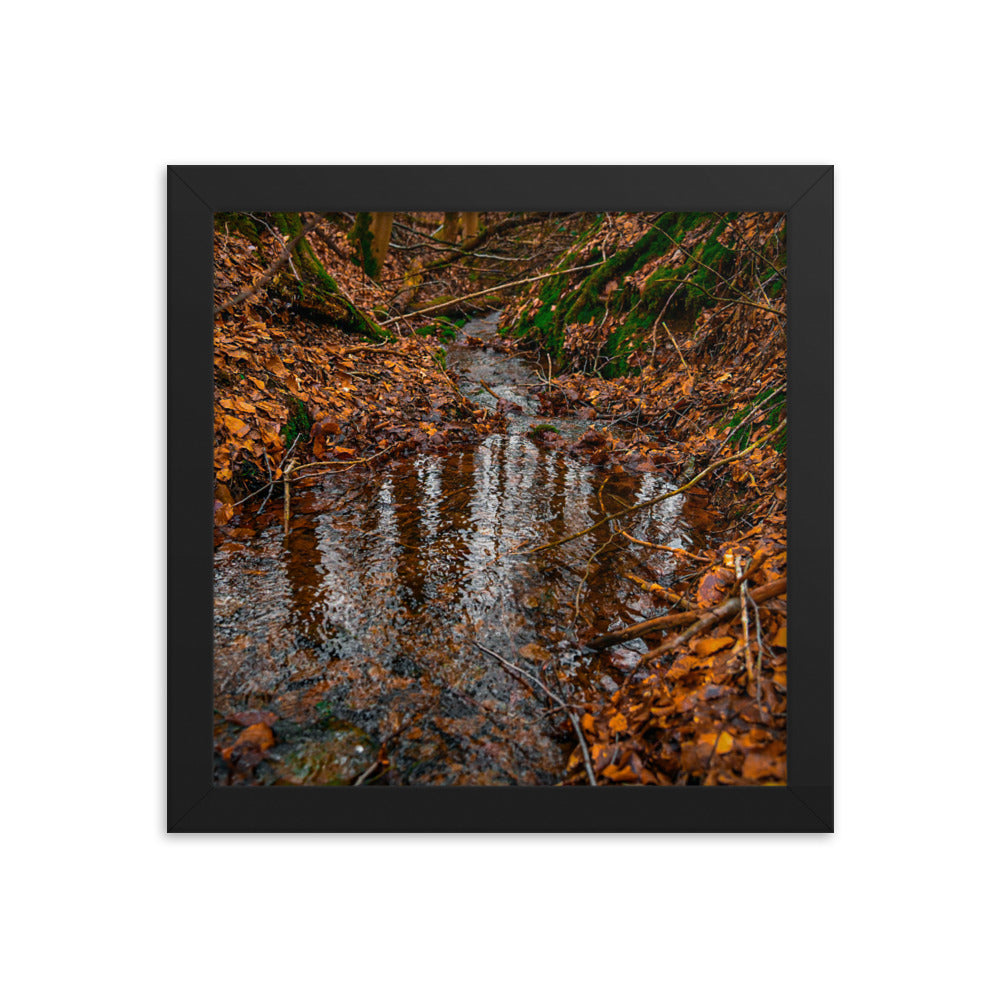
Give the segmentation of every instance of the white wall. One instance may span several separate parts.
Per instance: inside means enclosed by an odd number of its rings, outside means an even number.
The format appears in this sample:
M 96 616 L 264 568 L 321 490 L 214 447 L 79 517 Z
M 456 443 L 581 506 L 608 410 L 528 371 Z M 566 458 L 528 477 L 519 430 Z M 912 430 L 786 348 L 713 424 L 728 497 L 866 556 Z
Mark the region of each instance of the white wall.
M 986 484 L 995 467 L 997 200 L 993 185 L 996 79 L 986 6 L 865 4 L 538 4 L 422 4 L 226 4 L 22 6 L 7 17 L 3 267 L 6 644 L 2 738 L 6 776 L 5 972 L 22 980 L 11 996 L 307 996 L 559 996 L 812 997 L 982 994 L 996 868 L 985 804 L 993 796 L 996 687 L 994 497 Z M 166 837 L 163 832 L 164 164 L 381 162 L 828 163 L 837 164 L 838 833 L 823 837 Z M 365 61 L 378 35 L 386 47 L 379 68 Z

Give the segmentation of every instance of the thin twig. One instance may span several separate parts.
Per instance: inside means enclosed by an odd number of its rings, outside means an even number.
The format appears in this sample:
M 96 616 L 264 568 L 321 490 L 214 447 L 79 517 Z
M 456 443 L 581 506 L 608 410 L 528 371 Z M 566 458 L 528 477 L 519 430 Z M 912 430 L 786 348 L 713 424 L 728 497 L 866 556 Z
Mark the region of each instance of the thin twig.
M 280 245 L 284 246 L 285 240 L 281 234 L 265 220 L 258 217 L 251 213 L 244 213 L 251 219 L 266 227 L 278 241 Z M 293 258 L 289 258 L 289 262 L 292 270 L 297 280 L 301 282 L 301 278 L 295 266 Z
M 268 492 L 256 514 L 259 516 L 270 499 L 274 484 L 274 478 L 266 448 L 264 448 L 264 454 L 265 462 L 268 468 L 269 482 Z
M 478 648 L 497 660 L 505 667 L 538 686 L 558 705 L 565 710 L 576 733 L 579 743 L 590 785 L 597 786 L 597 781 L 591 765 L 589 747 L 584 736 L 578 720 L 576 716 L 564 699 L 554 693 L 536 677 L 513 664 L 486 647 L 473 640 L 469 640 Z
M 352 783 L 356 786 L 362 785 L 367 778 L 377 770 L 380 765 L 380 760 L 376 756 L 376 760 Z
M 741 578 L 739 591 L 744 648 L 744 660 L 749 682 L 753 682 L 753 663 L 749 640 L 749 628 L 747 598 L 747 584 L 745 578 L 741 577 L 742 568 L 741 557 L 737 556 L 735 560 L 736 575 Z
M 561 271 L 550 272 L 495 286 L 468 294 L 451 300 L 418 310 L 390 319 L 387 323 L 396 323 L 414 316 L 421 315 L 443 309 L 448 306 L 499 290 L 541 280 L 550 277 L 590 269 L 599 266 L 600 261 L 595 263 L 571 268 Z
M 729 441 L 747 422 L 763 405 L 774 397 L 779 392 L 786 390 L 788 383 L 784 383 L 770 392 L 766 397 L 758 402 L 730 432 L 720 445 L 718 450 L 721 450 Z
M 701 562 L 711 562 L 712 560 L 708 557 L 700 556 L 682 548 L 655 543 L 640 539 L 632 535 L 624 530 L 620 529 L 620 534 L 625 538 L 641 546 L 647 547 L 662 551 L 666 551 L 676 555 L 680 555 Z
M 692 637 L 740 611 L 740 598 L 734 597 L 713 609 L 699 619 L 688 629 L 680 635 L 643 654 L 638 665 L 642 665 L 660 657 L 667 652 L 681 645 Z M 787 577 L 781 579 L 757 589 L 754 593 L 754 600 L 763 601 L 784 593 L 787 587 Z
M 322 221 L 322 216 L 317 216 L 311 222 L 304 224 L 297 235 L 286 243 L 285 248 L 274 263 L 249 287 L 214 309 L 215 315 L 228 310 L 239 304 L 262 289 L 290 258 L 297 245 Z
M 757 658 L 755 672 L 756 681 L 755 685 L 756 699 L 758 706 L 760 702 L 761 686 L 761 670 L 763 654 L 763 645 L 761 633 L 761 627 L 759 607 L 756 601 L 753 600 L 752 596 L 748 595 L 749 600 L 753 607 L 755 616 L 757 647 Z
M 786 318 L 786 314 L 782 311 L 756 303 L 744 296 L 735 285 L 704 261 L 700 261 L 669 234 L 654 224 L 652 228 L 664 235 L 699 268 L 704 267 L 719 277 L 726 289 L 739 297 L 735 300 L 717 299 L 718 302 L 733 302 L 737 304 L 744 304 L 776 315 L 782 318 Z M 709 296 L 709 291 L 696 284 L 692 279 L 675 279 L 692 284 Z
M 663 322 L 662 325 L 667 332 L 680 358 L 685 370 L 690 371 L 690 367 L 686 361 L 682 352 L 674 336 L 666 322 Z
M 336 460 L 320 461 L 296 466 L 296 471 L 301 473 L 303 469 L 325 466 L 333 466 L 342 467 L 368 463 L 382 456 L 397 447 L 398 441 L 379 452 L 361 459 L 351 460 Z M 307 477 L 301 476 L 297 476 L 295 482 Z
M 479 380 L 479 384 L 494 398 L 499 402 L 508 402 L 500 396 L 483 380 Z

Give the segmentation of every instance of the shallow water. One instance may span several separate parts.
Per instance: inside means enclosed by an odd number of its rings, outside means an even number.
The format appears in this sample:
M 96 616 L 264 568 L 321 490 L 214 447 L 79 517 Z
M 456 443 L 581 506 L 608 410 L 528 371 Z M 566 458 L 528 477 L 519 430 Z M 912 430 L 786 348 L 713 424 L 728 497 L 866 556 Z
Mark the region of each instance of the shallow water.
M 459 343 L 449 349 L 449 368 L 470 397 L 481 380 L 526 412 L 509 416 L 506 432 L 447 452 L 397 459 L 373 471 L 361 467 L 325 477 L 318 486 L 294 493 L 290 536 L 283 538 L 280 504 L 245 522 L 253 536 L 220 544 L 216 554 L 215 681 L 218 743 L 225 745 L 239 729 L 223 717 L 253 708 L 273 711 L 277 744 L 256 772 L 264 783 L 346 783 L 368 774 L 388 783 L 549 784 L 561 779 L 573 737 L 565 716 L 527 682 L 482 650 L 481 646 L 536 676 L 574 705 L 598 688 L 612 691 L 643 645 L 595 655 L 579 647 L 579 638 L 666 610 L 622 576 L 628 572 L 667 586 L 675 569 L 669 553 L 611 542 L 608 526 L 543 554 L 504 556 L 516 547 L 529 548 L 585 528 L 602 517 L 596 492 L 608 473 L 563 452 L 549 451 L 530 437 L 536 371 L 522 360 Z M 630 530 L 659 543 L 685 547 L 691 539 L 680 517 L 682 496 L 633 519 Z M 635 504 L 670 489 L 669 481 L 652 474 L 610 476 L 604 490 L 605 503 Z M 587 427 L 584 422 L 544 418 L 569 438 Z M 493 317 L 470 323 L 465 336 L 488 336 L 496 323 Z M 476 400 L 493 407 L 497 402 L 483 390 Z

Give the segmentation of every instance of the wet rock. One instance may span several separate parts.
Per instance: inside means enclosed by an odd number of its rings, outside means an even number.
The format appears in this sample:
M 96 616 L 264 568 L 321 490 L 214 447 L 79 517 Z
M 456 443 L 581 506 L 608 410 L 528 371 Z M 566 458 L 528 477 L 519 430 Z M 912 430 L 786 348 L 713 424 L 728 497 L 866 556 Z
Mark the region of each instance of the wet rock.
M 271 766 L 271 783 L 281 785 L 341 785 L 350 783 L 374 762 L 378 748 L 363 731 L 345 723 L 337 722 L 325 734 L 292 746 L 280 754 L 276 754 Z
M 633 649 L 623 647 L 619 647 L 612 652 L 610 656 L 610 663 L 620 671 L 628 672 L 632 670 L 639 661 L 641 654 Z

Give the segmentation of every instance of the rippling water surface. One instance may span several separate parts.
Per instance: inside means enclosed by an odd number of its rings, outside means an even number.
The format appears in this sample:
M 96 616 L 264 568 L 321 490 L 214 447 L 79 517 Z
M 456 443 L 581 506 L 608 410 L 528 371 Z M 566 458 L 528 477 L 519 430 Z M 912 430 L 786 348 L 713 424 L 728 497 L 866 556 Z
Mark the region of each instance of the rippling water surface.
M 264 783 L 348 783 L 368 773 L 393 783 L 548 784 L 560 780 L 569 746 L 564 717 L 480 647 L 534 673 L 573 703 L 597 686 L 612 690 L 631 652 L 591 654 L 578 648 L 578 635 L 619 626 L 663 609 L 622 575 L 631 572 L 667 585 L 674 569 L 671 554 L 610 543 L 606 527 L 556 549 L 526 557 L 504 553 L 558 539 L 602 518 L 597 491 L 607 472 L 533 442 L 530 386 L 538 376 L 528 364 L 487 350 L 458 345 L 449 352 L 449 365 L 470 397 L 482 380 L 526 411 L 510 420 L 506 432 L 444 454 L 402 458 L 373 471 L 361 468 L 325 477 L 319 486 L 294 493 L 290 536 L 284 539 L 279 504 L 249 522 L 254 536 L 224 543 L 217 549 L 215 577 L 215 681 L 218 741 L 224 743 L 237 731 L 223 718 L 253 708 L 275 712 L 277 745 L 256 773 Z M 633 520 L 634 529 L 652 541 L 681 546 L 689 542 L 678 497 Z M 661 476 L 620 474 L 607 480 L 603 499 L 634 504 L 671 488 Z M 543 418 L 571 437 L 587 425 Z M 489 332 L 489 322 L 477 321 L 467 332 Z

